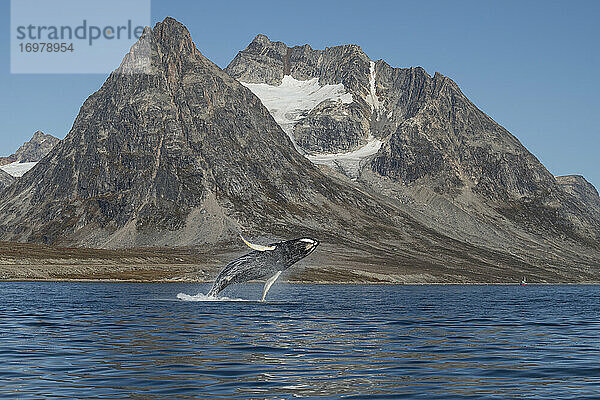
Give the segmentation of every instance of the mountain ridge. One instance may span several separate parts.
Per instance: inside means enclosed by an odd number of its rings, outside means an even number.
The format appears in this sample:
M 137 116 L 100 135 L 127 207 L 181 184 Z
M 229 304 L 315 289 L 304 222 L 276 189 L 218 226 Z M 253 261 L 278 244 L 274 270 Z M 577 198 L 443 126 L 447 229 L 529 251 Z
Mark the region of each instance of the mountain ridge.
M 34 133 L 31 139 L 22 145 L 12 154 L 6 157 L 0 158 L 0 165 L 3 165 L 14 162 L 18 162 L 22 163 L 29 162 L 37 162 L 47 154 L 60 140 L 52 135 L 43 133 L 43 132 L 39 130 Z
M 394 68 L 382 60 L 371 61 L 358 45 L 342 45 L 315 51 L 308 45 L 288 47 L 283 42 L 274 42 L 260 34 L 232 60 L 226 71 L 250 87 L 261 83 L 277 86 L 288 68 L 291 77 L 299 80 L 317 78 L 323 84 L 342 84 L 353 97 L 354 103 L 327 107 L 323 105 L 304 111 L 305 117 L 293 127 L 293 135 L 301 139 L 307 132 L 317 138 L 310 143 L 330 141 L 338 135 L 341 119 L 351 120 L 358 114 L 362 124 L 344 124 L 355 127 L 354 136 L 363 139 L 353 141 L 357 147 L 363 146 L 370 136 L 384 141 L 375 154 L 360 161 L 362 168 L 358 175 L 369 176 L 372 186 L 389 185 L 383 178 L 389 178 L 392 184 L 404 187 L 425 186 L 448 196 L 452 202 L 469 193 L 479 196 L 498 212 L 531 228 L 541 223 L 557 232 L 566 230 L 577 239 L 583 238 L 596 244 L 600 238 L 600 216 L 594 212 L 586 213 L 580 199 L 563 190 L 554 177 L 520 142 L 517 138 L 476 107 L 462 92 L 455 82 L 437 71 L 432 78 L 422 67 Z M 347 173 L 342 166 L 330 161 L 329 166 Z M 339 121 L 329 124 L 329 130 L 322 130 L 325 120 Z M 331 151 L 323 144 L 322 153 Z M 298 140 L 300 146 L 308 141 Z
M 253 94 L 203 56 L 195 47 L 186 29 L 174 20 L 167 19 L 152 30 L 146 30 L 138 47 L 134 46 L 121 65 L 107 80 L 100 90 L 86 100 L 69 134 L 53 151 L 0 199 L 0 211 L 5 238 L 50 243 L 83 243 L 94 246 L 109 246 L 187 243 L 180 230 L 200 233 L 197 239 L 213 241 L 233 237 L 241 222 L 251 224 L 253 218 L 268 224 L 271 215 L 283 215 L 304 210 L 306 219 L 311 214 L 304 204 L 319 196 L 331 207 L 337 207 L 328 199 L 336 197 L 325 193 L 334 182 L 323 177 L 308 160 L 293 151 L 291 144 L 267 111 Z M 138 65 L 144 40 L 152 42 L 152 64 L 148 74 L 127 74 L 131 65 Z M 13 212 L 21 203 L 33 208 L 32 212 L 19 216 Z M 243 212 L 237 221 L 225 212 L 223 207 Z M 202 221 L 220 228 L 212 232 L 203 231 Z M 49 219 L 42 210 L 49 207 L 58 218 Z M 336 184 L 339 192 L 354 196 L 341 185 Z M 155 235 L 154 228 L 158 228 L 165 237 Z M 32 231 L 22 230 L 23 225 L 33 226 Z M 136 235 L 141 241 L 127 241 Z M 236 150 L 245 156 L 236 158 Z

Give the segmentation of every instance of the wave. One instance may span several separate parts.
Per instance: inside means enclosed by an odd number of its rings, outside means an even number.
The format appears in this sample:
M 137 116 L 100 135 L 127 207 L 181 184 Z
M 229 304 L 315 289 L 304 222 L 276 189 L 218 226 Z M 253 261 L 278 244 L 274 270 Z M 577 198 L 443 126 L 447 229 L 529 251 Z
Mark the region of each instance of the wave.
M 177 299 L 184 301 L 207 302 L 217 302 L 221 301 L 230 302 L 244 302 L 251 301 L 245 299 L 235 298 L 231 298 L 224 296 L 218 296 L 216 297 L 210 296 L 200 293 L 196 295 L 190 295 L 182 293 L 177 294 Z

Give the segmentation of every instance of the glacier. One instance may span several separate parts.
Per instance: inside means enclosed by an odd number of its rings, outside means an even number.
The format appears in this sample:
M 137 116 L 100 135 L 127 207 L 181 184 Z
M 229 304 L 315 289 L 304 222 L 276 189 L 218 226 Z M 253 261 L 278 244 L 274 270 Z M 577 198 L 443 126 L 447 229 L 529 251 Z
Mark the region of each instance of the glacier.
M 374 154 L 379 150 L 382 144 L 380 140 L 370 137 L 365 145 L 353 151 L 341 153 L 306 154 L 296 143 L 293 135 L 294 127 L 306 114 L 323 101 L 340 101 L 345 104 L 349 104 L 353 102 L 352 94 L 347 92 L 343 84 L 331 84 L 321 85 L 318 78 L 314 78 L 303 81 L 296 79 L 289 75 L 285 75 L 280 85 L 276 86 L 263 83 L 254 83 L 240 82 L 254 93 L 268 110 L 278 124 L 288 136 L 298 152 L 304 155 L 314 164 L 326 165 L 335 169 L 341 170 L 347 175 L 354 179 L 358 176 L 361 160 Z M 371 66 L 372 94 L 369 103 L 373 109 L 379 111 L 380 105 L 377 99 L 374 87 L 374 62 Z
M 285 75 L 280 85 L 275 86 L 264 83 L 250 83 L 240 82 L 249 89 L 258 97 L 290 139 L 298 151 L 302 154 L 305 154 L 296 144 L 293 134 L 294 127 L 309 111 L 325 100 L 340 101 L 346 104 L 352 103 L 353 99 L 352 94 L 347 92 L 343 84 L 331 84 L 321 85 L 318 78 L 314 78 L 304 81 L 298 80 L 289 75 Z

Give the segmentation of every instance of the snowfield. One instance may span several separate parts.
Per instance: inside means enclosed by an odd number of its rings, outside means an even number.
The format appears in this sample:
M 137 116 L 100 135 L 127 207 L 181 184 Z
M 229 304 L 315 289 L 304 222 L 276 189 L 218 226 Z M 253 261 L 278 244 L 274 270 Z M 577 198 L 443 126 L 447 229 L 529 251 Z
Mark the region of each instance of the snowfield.
M 353 103 L 352 94 L 347 92 L 343 84 L 325 85 L 320 85 L 317 77 L 304 81 L 297 80 L 289 75 L 285 75 L 279 87 L 263 83 L 259 84 L 240 82 L 253 92 L 262 102 L 283 130 L 289 137 L 298 152 L 305 155 L 314 164 L 326 165 L 343 172 L 352 178 L 357 178 L 361 160 L 374 154 L 380 149 L 382 141 L 371 137 L 366 145 L 353 151 L 344 153 L 328 153 L 308 155 L 298 147 L 293 136 L 293 131 L 296 124 L 301 121 L 304 116 L 324 100 L 341 101 L 345 104 Z M 374 73 L 374 63 L 372 63 L 370 74 L 371 92 L 367 98 L 367 102 L 375 112 L 379 112 L 381 106 L 375 94 Z
M 280 86 L 274 86 L 263 83 L 258 84 L 240 82 L 253 92 L 262 102 L 269 111 L 275 120 L 288 135 L 296 147 L 299 152 L 303 153 L 296 145 L 293 135 L 294 126 L 301 120 L 303 115 L 311 110 L 325 100 L 341 101 L 346 104 L 353 103 L 352 94 L 347 93 L 343 84 L 325 85 L 320 85 L 317 78 L 303 81 L 297 80 L 289 75 L 285 75 Z
M 369 87 L 369 93 L 366 97 L 366 102 L 370 106 L 372 111 L 376 116 L 377 120 L 381 119 L 380 118 L 380 114 L 382 110 L 383 106 L 379 100 L 376 93 L 376 85 L 375 81 L 376 75 L 375 66 L 375 62 L 371 61 L 370 60 Z
M 353 179 L 357 179 L 361 167 L 360 162 L 366 158 L 377 153 L 384 142 L 374 138 L 370 138 L 367 144 L 360 148 L 350 152 L 342 153 L 323 154 L 315 155 L 308 155 L 307 158 L 315 164 L 322 164 L 338 170 L 342 170 L 345 174 Z
M 19 177 L 23 176 L 23 175 L 37 164 L 37 162 L 27 162 L 23 163 L 17 162 L 13 162 L 15 163 L 8 164 L 0 167 L 4 171 L 14 177 Z

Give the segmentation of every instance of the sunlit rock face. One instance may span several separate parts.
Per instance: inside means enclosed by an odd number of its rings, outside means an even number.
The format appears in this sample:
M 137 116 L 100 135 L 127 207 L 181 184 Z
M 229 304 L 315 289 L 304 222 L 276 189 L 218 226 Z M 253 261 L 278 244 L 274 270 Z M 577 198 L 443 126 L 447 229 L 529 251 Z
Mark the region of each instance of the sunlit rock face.
M 0 191 L 1 191 L 12 183 L 17 179 L 11 175 L 0 169 Z
M 590 208 L 595 213 L 600 216 L 600 197 L 596 188 L 581 175 L 570 175 L 566 176 L 558 176 L 555 178 L 564 191 L 574 196 Z
M 37 162 L 49 153 L 60 140 L 52 135 L 46 134 L 40 131 L 36 131 L 31 140 L 23 144 L 14 154 L 15 161 L 22 163 Z

